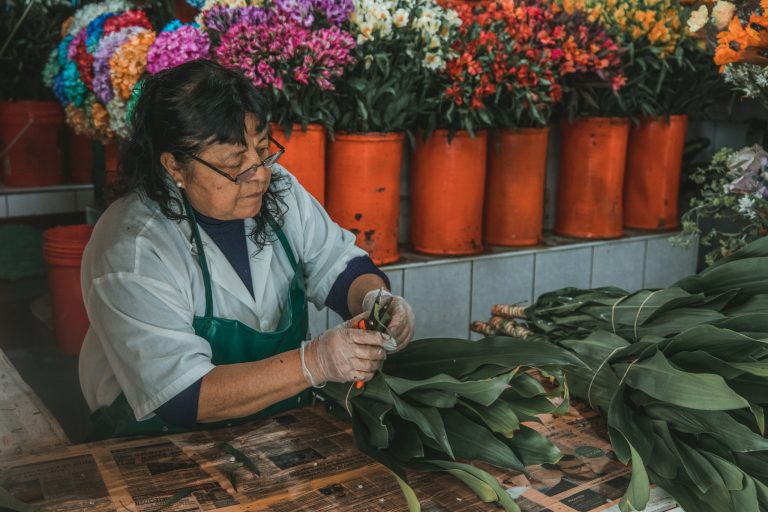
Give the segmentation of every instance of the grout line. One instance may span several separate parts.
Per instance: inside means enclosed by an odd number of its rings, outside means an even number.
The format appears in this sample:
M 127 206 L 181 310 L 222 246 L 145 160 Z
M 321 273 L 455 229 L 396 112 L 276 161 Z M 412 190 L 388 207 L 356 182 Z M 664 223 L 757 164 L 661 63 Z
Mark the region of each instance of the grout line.
M 595 247 L 593 246 L 591 247 L 590 256 L 590 269 L 589 284 L 589 288 L 593 288 L 594 268 L 594 257 Z
M 647 268 L 648 242 L 647 239 L 644 244 L 643 253 L 642 277 L 641 284 L 641 288 L 646 288 L 647 274 L 646 276 Z
M 473 313 L 473 306 L 474 284 L 474 261 L 470 261 L 469 291 L 468 298 L 469 296 L 468 311 L 468 320 L 466 324 L 467 334 L 466 339 L 471 339 L 471 330 L 470 326 L 472 321 Z
M 529 303 L 532 305 L 537 298 L 535 295 L 536 285 L 536 270 L 537 266 L 538 254 L 533 254 L 532 270 L 531 281 L 531 288 L 529 294 Z

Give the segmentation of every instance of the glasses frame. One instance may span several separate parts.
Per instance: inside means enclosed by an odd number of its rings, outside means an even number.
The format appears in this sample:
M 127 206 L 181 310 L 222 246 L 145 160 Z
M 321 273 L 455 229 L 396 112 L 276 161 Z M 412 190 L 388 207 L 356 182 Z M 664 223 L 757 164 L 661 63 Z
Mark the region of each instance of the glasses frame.
M 259 161 L 235 176 L 234 177 L 207 161 L 191 153 L 183 152 L 186 156 L 200 163 L 236 184 L 240 184 L 252 176 L 258 168 L 262 166 L 271 171 L 272 168 L 286 151 L 282 145 L 270 136 L 267 139 L 278 148 L 278 151 L 268 156 L 263 160 L 259 159 Z M 244 177 L 247 173 L 250 176 Z

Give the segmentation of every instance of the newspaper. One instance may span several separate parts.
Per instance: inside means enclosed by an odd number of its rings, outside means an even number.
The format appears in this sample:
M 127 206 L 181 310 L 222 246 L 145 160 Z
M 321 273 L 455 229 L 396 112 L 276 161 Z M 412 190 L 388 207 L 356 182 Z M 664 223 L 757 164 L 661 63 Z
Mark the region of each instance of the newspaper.
M 360 453 L 354 446 L 349 424 L 338 422 L 318 407 L 296 410 L 279 416 L 239 427 L 133 440 L 115 440 L 63 448 L 51 454 L 0 460 L 0 485 L 18 499 L 52 512 L 80 510 L 123 510 L 143 512 L 266 510 L 273 512 L 375 511 L 408 511 L 407 504 L 398 483 L 389 470 Z M 524 512 L 613 512 L 630 479 L 629 469 L 617 461 L 597 418 L 592 412 L 573 409 L 566 417 L 543 419 L 543 424 L 528 424 L 549 436 L 565 454 L 559 463 L 529 467 L 530 477 L 483 465 L 514 497 Z M 482 503 L 473 491 L 447 473 L 409 473 L 409 481 L 425 512 L 469 512 L 498 510 L 497 505 Z M 647 512 L 668 512 L 680 509 L 658 489 L 654 489 L 654 502 Z

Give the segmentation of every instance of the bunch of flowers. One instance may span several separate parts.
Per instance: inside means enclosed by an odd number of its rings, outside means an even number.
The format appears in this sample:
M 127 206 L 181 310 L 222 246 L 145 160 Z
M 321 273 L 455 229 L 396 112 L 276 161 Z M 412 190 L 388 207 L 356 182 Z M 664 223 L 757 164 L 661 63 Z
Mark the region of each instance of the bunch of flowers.
M 616 40 L 621 49 L 627 86 L 622 89 L 621 94 L 602 98 L 602 115 L 641 116 L 656 116 L 691 113 L 703 110 L 717 99 L 717 80 L 715 70 L 708 64 L 704 50 L 697 40 L 693 39 L 684 22 L 690 11 L 677 0 L 573 0 L 590 9 L 592 14 Z
M 209 58 L 210 52 L 210 41 L 208 35 L 195 24 L 181 24 L 177 19 L 165 26 L 157 36 L 154 42 L 149 49 L 147 56 L 147 71 L 152 74 L 190 61 Z
M 444 69 L 448 60 L 454 56 L 451 47 L 461 21 L 454 11 L 442 7 L 433 0 L 354 0 L 354 9 L 347 24 L 349 31 L 356 41 L 355 56 L 357 64 L 346 72 L 332 104 L 335 129 L 351 132 L 388 132 L 403 131 L 413 124 L 427 77 Z
M 559 80 L 561 72 L 575 71 L 573 52 L 563 51 L 567 47 L 573 48 L 573 42 L 564 31 L 554 25 L 555 12 L 550 3 L 543 0 L 531 0 L 516 5 L 500 1 L 483 5 L 457 7 L 461 17 L 466 22 L 461 31 L 477 31 L 478 38 L 461 38 L 457 50 L 461 55 L 449 63 L 447 71 L 451 81 L 444 93 L 457 109 L 468 103 L 486 123 L 490 123 L 487 114 L 491 114 L 493 126 L 514 129 L 547 125 L 554 106 L 562 100 L 563 91 Z M 481 73 L 473 73 L 480 68 L 485 70 Z
M 752 0 L 735 4 L 724 1 L 719 1 L 713 5 L 706 3 L 699 6 L 694 12 L 688 27 L 712 41 L 712 33 L 716 32 L 715 40 L 714 61 L 720 68 L 726 83 L 746 96 L 757 99 L 762 105 L 768 107 L 768 70 L 768 13 L 768 0 Z
M 727 256 L 747 244 L 768 233 L 768 152 L 758 145 L 737 150 L 726 148 L 716 154 L 708 167 L 698 169 L 690 178 L 701 187 L 697 197 L 691 199 L 691 209 L 682 216 L 683 228 L 682 238 L 689 234 L 701 234 L 700 244 L 711 249 L 706 253 L 706 262 L 710 264 L 720 257 Z M 703 233 L 700 227 L 705 222 L 712 226 Z
M 623 51 L 615 37 L 615 32 L 608 29 L 600 21 L 602 9 L 598 6 L 567 1 L 561 6 L 551 5 L 552 15 L 547 14 L 547 2 L 539 2 L 538 5 L 545 14 L 541 15 L 538 22 L 546 29 L 541 43 L 551 50 L 549 54 L 555 62 L 560 84 L 563 88 L 564 102 L 570 117 L 585 115 L 610 115 L 608 108 L 616 99 L 627 82 L 622 57 Z M 531 6 L 536 6 L 538 2 L 531 2 Z
M 79 133 L 104 141 L 128 135 L 127 114 L 127 102 L 140 78 L 147 71 L 154 73 L 190 60 L 205 58 L 209 55 L 209 43 L 205 34 L 194 26 L 171 23 L 157 36 L 145 11 L 127 5 L 123 0 L 108 1 L 84 6 L 62 25 L 62 42 L 51 54 L 44 73 L 44 80 L 65 108 L 68 123 Z
M 226 3 L 206 3 L 198 19 L 206 28 L 213 43 L 215 59 L 224 66 L 241 70 L 258 88 L 263 89 L 272 97 L 278 123 L 288 130 L 295 123 L 330 122 L 324 115 L 327 92 L 334 90 L 336 81 L 343 74 L 345 67 L 356 62 L 352 52 L 355 45 L 354 38 L 339 26 L 347 18 L 353 7 L 350 0 L 275 0 L 266 6 L 257 4 L 241 5 Z

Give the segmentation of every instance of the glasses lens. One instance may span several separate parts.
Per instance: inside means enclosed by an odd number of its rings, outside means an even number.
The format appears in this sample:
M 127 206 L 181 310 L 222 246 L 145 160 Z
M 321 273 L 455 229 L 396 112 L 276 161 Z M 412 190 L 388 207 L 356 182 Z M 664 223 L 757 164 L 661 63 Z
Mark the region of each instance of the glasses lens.
M 249 180 L 251 178 L 252 178 L 258 169 L 259 165 L 255 165 L 250 168 L 237 176 L 235 180 L 236 183 L 239 184 Z
M 266 158 L 263 162 L 264 166 L 268 168 L 271 168 L 278 160 L 281 156 L 282 155 L 282 151 L 278 151 L 278 152 L 271 155 Z

